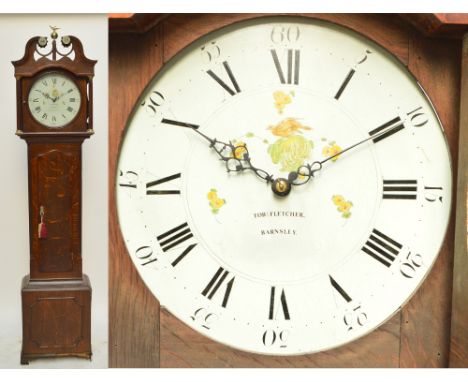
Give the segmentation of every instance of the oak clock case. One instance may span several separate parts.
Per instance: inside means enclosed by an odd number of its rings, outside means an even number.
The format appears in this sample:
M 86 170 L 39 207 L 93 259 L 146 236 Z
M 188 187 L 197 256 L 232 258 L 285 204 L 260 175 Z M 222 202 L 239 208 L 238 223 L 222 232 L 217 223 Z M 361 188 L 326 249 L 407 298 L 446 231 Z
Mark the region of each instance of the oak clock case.
M 34 37 L 27 41 L 24 58 L 13 62 L 17 84 L 18 136 L 26 141 L 28 148 L 30 266 L 30 274 L 23 278 L 22 289 L 23 342 L 20 362 L 27 365 L 31 359 L 42 357 L 73 356 L 91 359 L 91 286 L 88 277 L 82 273 L 81 238 L 81 144 L 93 134 L 92 117 L 92 80 L 96 62 L 85 57 L 80 39 L 73 36 L 59 36 L 55 27 L 50 37 Z
M 337 347 L 363 336 L 385 322 L 411 297 L 428 273 L 439 252 L 449 219 L 452 177 L 449 153 L 440 121 L 423 90 L 403 66 L 383 48 L 356 33 L 332 24 L 299 18 L 262 18 L 231 25 L 197 40 L 172 59 L 148 85 L 134 109 L 120 149 L 116 189 L 119 223 L 129 253 L 143 280 L 164 307 L 190 327 L 219 342 L 241 350 L 263 354 L 290 355 L 309 353 Z

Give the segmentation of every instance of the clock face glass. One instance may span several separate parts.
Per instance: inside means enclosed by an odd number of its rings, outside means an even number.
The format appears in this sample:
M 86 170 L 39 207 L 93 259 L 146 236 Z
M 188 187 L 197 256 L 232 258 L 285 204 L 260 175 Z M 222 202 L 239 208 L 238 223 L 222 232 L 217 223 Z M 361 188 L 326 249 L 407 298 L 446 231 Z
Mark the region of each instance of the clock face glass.
M 29 93 L 28 102 L 29 109 L 35 120 L 49 128 L 60 128 L 66 125 L 75 118 L 80 108 L 81 102 L 81 95 L 75 83 L 68 77 L 59 73 L 49 73 L 42 76 L 33 84 Z
M 165 308 L 191 327 L 217 341 L 245 351 L 270 354 L 299 354 L 324 350 L 344 344 L 370 332 L 392 316 L 413 294 L 435 262 L 445 234 L 451 202 L 451 163 L 443 130 L 429 99 L 403 65 L 381 47 L 358 34 L 332 24 L 300 18 L 261 18 L 233 25 L 200 38 L 172 59 L 154 78 L 143 93 L 129 121 L 118 161 L 117 203 L 120 226 L 129 254 L 144 281 Z M 279 194 L 291 185 L 290 194 L 282 197 L 273 192 L 272 180 L 285 179 L 274 185 Z

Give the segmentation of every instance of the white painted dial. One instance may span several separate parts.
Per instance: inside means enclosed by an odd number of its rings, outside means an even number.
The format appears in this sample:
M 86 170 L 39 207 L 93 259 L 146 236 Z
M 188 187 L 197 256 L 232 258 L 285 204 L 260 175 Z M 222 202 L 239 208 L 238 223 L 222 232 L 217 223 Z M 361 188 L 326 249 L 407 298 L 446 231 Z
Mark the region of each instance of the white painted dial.
M 75 83 L 68 77 L 59 73 L 49 73 L 42 76 L 32 85 L 28 98 L 28 104 L 31 114 L 35 120 L 49 128 L 60 128 L 65 126 L 75 118 L 80 108 L 81 102 L 81 95 Z
M 405 67 L 381 47 L 358 34 L 329 23 L 294 17 L 257 18 L 229 26 L 199 39 L 173 58 L 147 86 L 129 121 L 118 162 L 117 203 L 120 226 L 130 255 L 145 283 L 165 307 L 185 323 L 214 340 L 245 351 L 283 355 L 315 352 L 345 344 L 377 328 L 407 301 L 426 277 L 438 254 L 447 226 L 451 201 L 451 164 L 443 130 L 431 103 Z M 271 181 L 283 177 L 288 185 L 296 176 L 288 196 L 280 197 L 272 191 Z M 308 177 L 313 162 L 321 162 L 321 169 Z

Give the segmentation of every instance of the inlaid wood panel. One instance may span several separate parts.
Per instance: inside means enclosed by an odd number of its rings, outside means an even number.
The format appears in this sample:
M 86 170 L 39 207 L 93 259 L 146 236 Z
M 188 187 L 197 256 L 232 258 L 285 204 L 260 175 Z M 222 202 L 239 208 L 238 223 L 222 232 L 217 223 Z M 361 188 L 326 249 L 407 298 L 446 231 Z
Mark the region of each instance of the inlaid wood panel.
M 74 278 L 81 279 L 82 266 L 81 245 L 81 145 L 61 143 L 53 145 L 46 143 L 32 143 L 27 146 L 30 165 L 30 192 L 29 197 L 30 205 L 31 259 L 31 279 L 35 280 L 55 278 Z M 41 207 L 44 213 L 43 222 L 47 229 L 47 237 L 39 238 L 38 227 L 41 220 L 40 215 Z

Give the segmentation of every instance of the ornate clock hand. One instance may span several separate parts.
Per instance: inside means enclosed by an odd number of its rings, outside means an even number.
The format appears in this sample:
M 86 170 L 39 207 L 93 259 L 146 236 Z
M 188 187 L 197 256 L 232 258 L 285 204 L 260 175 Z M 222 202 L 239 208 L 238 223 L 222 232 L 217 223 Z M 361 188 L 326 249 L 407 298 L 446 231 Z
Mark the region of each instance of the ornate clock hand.
M 204 138 L 210 143 L 210 147 L 217 153 L 221 160 L 225 162 L 227 172 L 241 172 L 247 170 L 251 170 L 260 178 L 266 181 L 267 184 L 275 182 L 273 176 L 264 170 L 256 167 L 252 165 L 248 149 L 245 144 L 239 145 L 235 145 L 231 142 L 227 143 L 209 137 L 194 127 L 186 126 Z
M 311 164 L 306 164 L 301 166 L 294 172 L 289 173 L 288 180 L 292 185 L 301 185 L 305 184 L 313 177 L 316 172 L 320 171 L 325 163 L 366 142 L 370 140 L 377 140 L 385 136 L 390 135 L 398 131 L 404 127 L 404 121 L 397 117 L 393 122 L 393 123 L 380 131 L 358 142 L 353 144 L 338 152 L 320 161 L 315 161 Z

